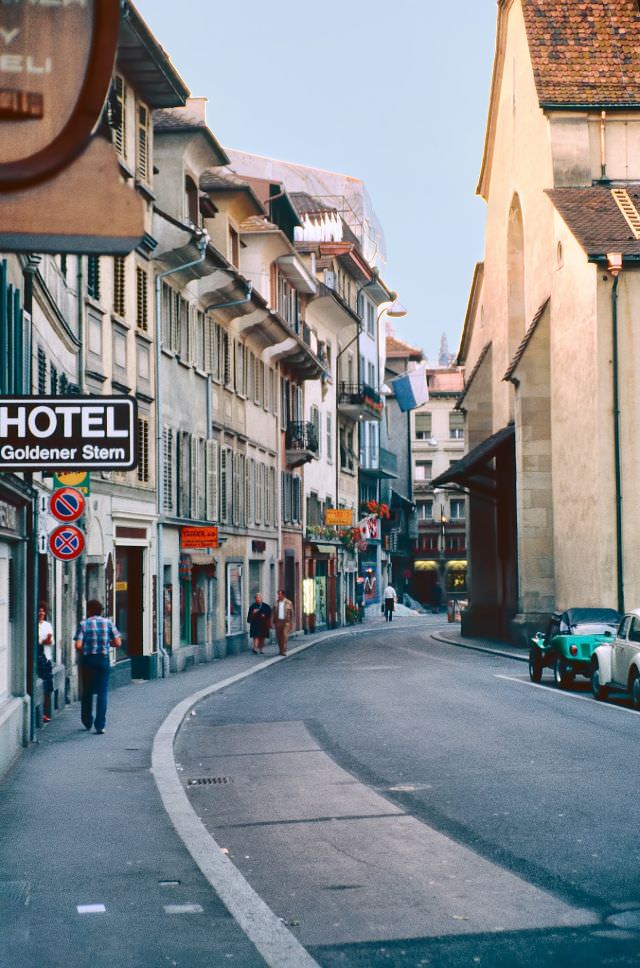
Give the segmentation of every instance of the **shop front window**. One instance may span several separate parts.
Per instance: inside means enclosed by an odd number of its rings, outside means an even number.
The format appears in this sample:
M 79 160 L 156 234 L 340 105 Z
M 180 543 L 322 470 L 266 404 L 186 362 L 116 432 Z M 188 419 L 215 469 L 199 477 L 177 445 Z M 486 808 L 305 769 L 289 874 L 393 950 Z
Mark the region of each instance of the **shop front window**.
M 242 565 L 235 563 L 227 563 L 226 582 L 226 635 L 235 635 L 244 631 L 242 572 Z

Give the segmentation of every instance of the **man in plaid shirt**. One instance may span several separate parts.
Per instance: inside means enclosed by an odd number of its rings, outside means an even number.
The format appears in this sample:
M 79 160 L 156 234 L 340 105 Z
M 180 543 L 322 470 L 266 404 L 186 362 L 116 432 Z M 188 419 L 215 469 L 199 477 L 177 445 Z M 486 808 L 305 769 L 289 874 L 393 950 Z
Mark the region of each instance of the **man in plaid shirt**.
M 90 600 L 87 604 L 87 618 L 80 622 L 74 638 L 74 644 L 78 654 L 78 662 L 81 672 L 81 720 L 86 730 L 90 730 L 94 724 L 96 734 L 103 734 L 105 730 L 108 688 L 110 667 L 110 647 L 121 647 L 121 639 L 119 631 L 111 620 L 102 616 L 103 606 L 98 600 Z M 93 713 L 93 694 L 97 695 L 96 704 L 95 721 Z

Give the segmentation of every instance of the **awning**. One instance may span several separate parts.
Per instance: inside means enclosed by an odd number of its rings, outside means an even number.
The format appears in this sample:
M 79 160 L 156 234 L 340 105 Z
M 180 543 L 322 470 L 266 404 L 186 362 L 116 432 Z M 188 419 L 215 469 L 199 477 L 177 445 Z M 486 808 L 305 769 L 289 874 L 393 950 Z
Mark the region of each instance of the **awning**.
M 470 490 L 495 495 L 496 489 L 496 472 L 493 460 L 502 450 L 512 445 L 515 435 L 515 428 L 514 424 L 509 424 L 479 444 L 458 461 L 454 463 L 442 474 L 431 481 L 432 486 L 436 488 L 446 484 L 457 484 Z
M 391 499 L 390 503 L 391 507 L 396 507 L 405 508 L 411 513 L 415 508 L 414 502 L 410 499 L 401 494 L 393 489 L 391 489 Z

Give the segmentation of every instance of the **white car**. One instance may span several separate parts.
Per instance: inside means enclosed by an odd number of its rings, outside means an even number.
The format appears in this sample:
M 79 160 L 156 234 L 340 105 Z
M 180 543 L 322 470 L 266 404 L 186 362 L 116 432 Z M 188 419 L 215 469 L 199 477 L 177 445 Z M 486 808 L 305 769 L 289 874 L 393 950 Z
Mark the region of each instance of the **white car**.
M 640 710 L 640 609 L 635 609 L 625 615 L 612 642 L 599 645 L 594 652 L 591 664 L 591 679 L 592 691 L 595 698 L 601 700 L 605 699 L 610 691 L 621 691 L 629 693 L 633 707 Z

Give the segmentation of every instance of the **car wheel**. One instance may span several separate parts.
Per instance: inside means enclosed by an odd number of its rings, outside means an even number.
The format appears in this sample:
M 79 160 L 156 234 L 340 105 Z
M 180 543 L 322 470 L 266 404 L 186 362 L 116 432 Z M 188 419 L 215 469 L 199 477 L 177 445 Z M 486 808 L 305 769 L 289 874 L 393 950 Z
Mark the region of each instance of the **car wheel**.
M 596 663 L 592 668 L 591 681 L 591 687 L 593 696 L 596 700 L 603 701 L 607 698 L 608 692 L 607 687 L 602 685 L 600 679 L 600 672 L 599 667 Z
M 558 657 L 555 662 L 554 667 L 554 680 L 557 686 L 562 689 L 567 689 L 572 685 L 574 678 L 574 674 L 573 670 L 562 657 Z
M 636 709 L 640 709 L 640 673 L 636 670 L 633 676 L 630 689 L 631 701 L 632 706 Z
M 529 659 L 528 663 L 529 671 L 529 675 L 532 682 L 537 683 L 541 681 L 543 669 L 543 663 L 542 656 L 539 649 L 532 648 L 529 653 Z

